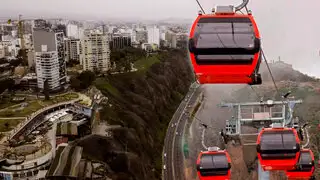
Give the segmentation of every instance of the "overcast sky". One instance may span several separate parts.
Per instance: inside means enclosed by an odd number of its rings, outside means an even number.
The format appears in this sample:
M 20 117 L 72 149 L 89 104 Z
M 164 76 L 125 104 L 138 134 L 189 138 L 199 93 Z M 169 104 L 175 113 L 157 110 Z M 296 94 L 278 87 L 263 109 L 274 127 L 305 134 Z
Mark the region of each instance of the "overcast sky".
M 295 68 L 311 75 L 315 75 L 320 77 L 320 58 L 319 54 L 320 48 L 320 27 L 319 12 L 320 0 L 250 0 L 248 7 L 252 10 L 255 17 L 261 33 L 263 46 L 268 59 L 277 59 L 278 55 L 283 60 L 294 65 Z M 21 14 L 27 17 L 36 15 L 43 16 L 72 17 L 77 16 L 101 18 L 124 18 L 155 19 L 178 18 L 191 19 L 195 18 L 199 9 L 195 0 L 2 0 L 0 7 L 0 18 L 15 16 Z M 227 5 L 241 2 L 239 0 L 199 0 L 208 13 L 214 5 L 221 4 Z

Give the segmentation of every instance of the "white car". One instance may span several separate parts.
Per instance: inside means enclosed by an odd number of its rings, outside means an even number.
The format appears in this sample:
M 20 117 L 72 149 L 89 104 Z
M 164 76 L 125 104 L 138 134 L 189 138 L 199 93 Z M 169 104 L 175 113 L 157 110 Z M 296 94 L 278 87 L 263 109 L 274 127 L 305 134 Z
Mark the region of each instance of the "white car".
M 163 165 L 163 169 L 165 170 L 166 169 L 166 165 Z
M 179 135 L 178 131 L 177 133 L 176 131 L 176 135 Z
M 164 157 L 166 157 L 166 153 L 164 153 Z

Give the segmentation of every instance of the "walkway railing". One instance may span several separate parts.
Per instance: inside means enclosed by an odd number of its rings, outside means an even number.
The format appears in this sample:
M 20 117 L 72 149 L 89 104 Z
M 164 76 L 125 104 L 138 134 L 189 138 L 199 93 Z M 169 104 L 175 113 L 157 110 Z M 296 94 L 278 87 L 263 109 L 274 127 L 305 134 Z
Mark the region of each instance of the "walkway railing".
M 12 130 L 9 136 L 9 140 L 10 139 L 16 135 L 19 132 L 28 124 L 32 121 L 34 120 L 34 118 L 46 111 L 50 110 L 50 109 L 65 105 L 74 103 L 80 100 L 81 99 L 79 96 L 79 98 L 72 100 L 51 105 L 43 108 L 33 113 L 25 119 L 26 120 L 22 122 L 13 130 Z

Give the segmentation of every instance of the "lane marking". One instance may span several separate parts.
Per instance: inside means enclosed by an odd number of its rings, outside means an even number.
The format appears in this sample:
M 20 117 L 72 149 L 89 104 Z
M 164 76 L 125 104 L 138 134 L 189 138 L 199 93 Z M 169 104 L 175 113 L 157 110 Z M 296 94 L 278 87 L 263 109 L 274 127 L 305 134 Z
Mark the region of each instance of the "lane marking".
M 188 105 L 194 94 L 197 90 L 199 88 L 196 88 L 192 93 L 189 98 L 184 108 L 183 109 L 183 110 L 178 119 L 177 125 L 174 133 L 176 133 L 178 127 L 182 116 L 183 116 L 184 113 L 183 112 Z M 174 160 L 173 156 L 174 158 L 173 154 L 174 156 L 174 149 L 175 151 L 174 147 L 176 135 L 174 135 L 172 143 L 172 148 L 173 146 L 171 154 L 172 155 L 171 159 L 172 157 L 171 161 L 172 159 L 172 169 L 173 179 L 175 179 L 174 163 L 173 158 Z

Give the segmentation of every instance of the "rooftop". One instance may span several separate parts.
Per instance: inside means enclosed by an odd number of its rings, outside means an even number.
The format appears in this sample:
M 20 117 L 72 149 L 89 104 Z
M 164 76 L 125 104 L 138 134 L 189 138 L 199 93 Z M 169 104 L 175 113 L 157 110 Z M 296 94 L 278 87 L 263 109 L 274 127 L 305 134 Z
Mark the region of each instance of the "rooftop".
M 83 148 L 79 146 L 72 146 L 68 145 L 66 146 L 58 146 L 57 152 L 55 157 L 47 173 L 46 177 L 51 178 L 49 177 L 65 176 L 73 178 L 77 178 L 78 177 L 79 169 L 79 165 L 81 161 L 82 153 Z

